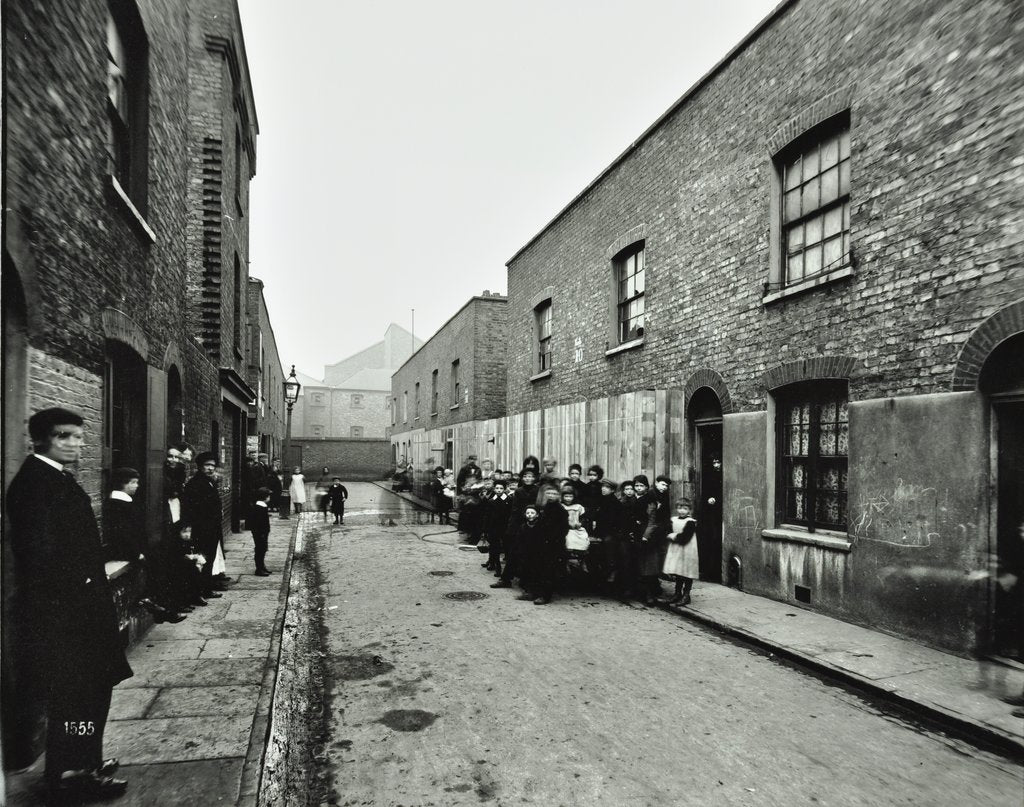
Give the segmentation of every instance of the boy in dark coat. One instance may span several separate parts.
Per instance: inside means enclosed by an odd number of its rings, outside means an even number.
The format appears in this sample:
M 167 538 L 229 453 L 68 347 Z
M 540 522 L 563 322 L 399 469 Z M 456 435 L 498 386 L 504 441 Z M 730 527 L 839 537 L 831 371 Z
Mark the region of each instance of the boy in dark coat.
M 501 563 L 500 559 L 512 505 L 511 498 L 507 493 L 505 481 L 501 479 L 496 479 L 493 484 L 492 494 L 485 505 L 485 531 L 490 545 L 488 562 L 484 567 L 495 572 L 495 576 L 501 577 Z
M 47 702 L 46 785 L 53 800 L 109 798 L 124 793 L 127 782 L 112 777 L 118 760 L 102 760 L 102 742 L 113 686 L 132 675 L 121 644 L 113 598 L 106 578 L 98 528 L 89 497 L 64 466 L 78 462 L 83 442 L 83 417 L 66 409 L 56 408 L 37 412 L 29 419 L 29 430 L 35 449 L 9 484 L 6 501 L 18 594 L 14 615 L 21 661 L 28 667 L 26 681 L 39 686 Z
M 111 474 L 111 494 L 105 503 L 104 524 L 108 560 L 133 562 L 143 560 L 142 529 L 140 514 L 133 500 L 139 486 L 139 472 L 133 468 L 120 467 L 113 470 Z
M 272 574 L 265 566 L 265 557 L 267 552 L 270 527 L 269 510 L 270 490 L 266 487 L 260 487 L 256 491 L 249 525 L 253 540 L 254 546 L 255 575 L 263 577 Z
M 511 587 L 514 577 L 520 577 L 522 583 L 527 574 L 524 552 L 524 545 L 520 534 L 525 518 L 525 508 L 532 503 L 535 507 L 538 489 L 535 483 L 536 473 L 531 467 L 524 467 L 520 477 L 521 483 L 513 495 L 508 524 L 505 534 L 505 564 L 500 580 L 490 586 L 494 588 Z
M 203 452 L 196 457 L 197 471 L 185 486 L 182 499 L 184 525 L 190 527 L 192 540 L 196 548 L 205 558 L 200 581 L 201 595 L 205 598 L 219 598 L 223 595 L 213 589 L 212 567 L 222 535 L 221 518 L 221 499 L 215 479 L 218 461 L 214 452 Z
M 560 500 L 559 490 L 549 489 L 545 493 L 545 501 L 541 508 L 538 531 L 530 553 L 531 559 L 530 581 L 536 596 L 534 600 L 535 605 L 547 604 L 551 602 L 556 581 L 564 562 L 566 552 L 565 541 L 569 526 L 569 517 Z
M 330 511 L 334 516 L 334 524 L 343 524 L 345 503 L 348 496 L 348 491 L 341 482 L 339 477 L 333 477 L 331 484 L 324 496 L 324 505 L 325 512 Z

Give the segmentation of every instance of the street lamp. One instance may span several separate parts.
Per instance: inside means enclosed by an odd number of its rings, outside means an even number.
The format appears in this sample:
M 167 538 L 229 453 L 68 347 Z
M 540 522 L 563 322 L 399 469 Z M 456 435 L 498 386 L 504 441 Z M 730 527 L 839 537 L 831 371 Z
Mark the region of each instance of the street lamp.
M 301 388 L 301 384 L 296 377 L 294 364 L 292 365 L 290 374 L 283 384 L 284 398 L 287 408 L 286 432 L 283 453 L 286 466 L 286 476 L 290 477 L 287 471 L 289 460 L 291 437 L 292 411 L 298 397 Z M 291 504 L 290 493 L 283 493 L 282 498 L 282 504 L 279 515 L 281 519 L 288 519 L 290 515 Z

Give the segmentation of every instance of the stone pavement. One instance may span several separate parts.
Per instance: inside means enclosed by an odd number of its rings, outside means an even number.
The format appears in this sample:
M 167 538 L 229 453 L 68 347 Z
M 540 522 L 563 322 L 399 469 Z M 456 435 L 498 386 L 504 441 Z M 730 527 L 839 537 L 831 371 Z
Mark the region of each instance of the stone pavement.
M 119 807 L 256 805 L 277 666 L 295 519 L 282 520 L 272 514 L 267 566 L 274 572 L 270 577 L 255 577 L 250 532 L 231 534 L 225 540 L 227 573 L 235 584 L 205 607 L 198 607 L 181 623 L 155 625 L 127 654 L 135 675 L 114 689 L 109 722 L 105 734 L 104 755 L 121 759 L 119 775 L 129 781 L 127 794 L 115 802 Z M 29 769 L 7 776 L 8 805 L 42 804 L 40 792 L 44 760 L 42 756 Z
M 1000 750 L 1019 760 L 1024 760 L 1024 719 L 1012 717 L 1013 707 L 1003 700 L 1024 693 L 1024 665 L 1009 666 L 996 662 L 963 658 L 910 641 L 819 614 L 794 603 L 780 602 L 712 583 L 696 582 L 689 607 L 665 609 L 761 647 L 894 704 L 919 717 L 936 722 L 974 742 Z M 409 501 L 429 509 L 428 503 L 407 493 L 396 494 Z

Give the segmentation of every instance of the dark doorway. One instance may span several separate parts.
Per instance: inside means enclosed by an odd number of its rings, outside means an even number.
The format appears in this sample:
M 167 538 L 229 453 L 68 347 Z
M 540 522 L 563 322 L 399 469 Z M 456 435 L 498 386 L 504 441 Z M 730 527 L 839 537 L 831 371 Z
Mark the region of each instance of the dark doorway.
M 709 388 L 703 386 L 692 395 L 687 408 L 688 417 L 693 429 L 696 476 L 694 483 L 694 513 L 698 523 L 697 536 L 700 558 L 700 576 L 702 580 L 718 583 L 722 582 L 722 496 L 723 492 L 722 473 L 722 416 L 720 402 L 715 392 Z
M 1017 334 L 996 347 L 986 360 L 979 378 L 979 389 L 990 396 L 996 428 L 996 442 L 994 448 L 996 454 L 997 494 L 995 540 L 997 560 L 997 579 L 992 586 L 993 598 L 993 649 L 996 655 L 1024 661 L 1024 636 L 1021 631 L 1024 620 L 1024 569 L 1024 541 L 1021 537 L 1024 526 L 1024 334 Z M 998 581 L 1012 579 L 1016 579 L 1016 585 L 1005 588 Z

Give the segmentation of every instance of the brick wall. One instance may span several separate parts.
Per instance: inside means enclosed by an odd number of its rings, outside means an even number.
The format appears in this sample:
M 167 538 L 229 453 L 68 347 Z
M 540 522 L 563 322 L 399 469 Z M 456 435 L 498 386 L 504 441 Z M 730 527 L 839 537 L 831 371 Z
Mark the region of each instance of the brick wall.
M 506 299 L 500 296 L 474 296 L 458 311 L 407 361 L 393 374 L 391 396 L 397 400 L 395 433 L 421 428 L 429 429 L 501 415 L 505 407 L 505 353 L 507 349 L 506 332 Z M 451 368 L 454 360 L 459 360 L 461 399 L 457 402 L 452 399 Z M 432 412 L 432 374 L 435 368 L 438 372 L 438 396 L 437 413 Z M 415 387 L 417 381 L 420 385 L 419 417 L 416 416 Z M 408 392 L 407 419 L 402 418 L 402 397 Z
M 249 328 L 247 338 L 247 382 L 257 394 L 257 405 L 251 408 L 249 420 L 249 433 L 264 436 L 264 442 L 269 442 L 272 456 L 277 454 L 284 438 L 286 410 L 283 395 L 283 373 L 275 337 L 264 295 L 262 281 L 250 277 L 248 289 L 248 318 Z M 262 361 L 259 351 L 262 336 Z
M 379 480 L 385 478 L 391 465 L 391 450 L 389 441 L 382 439 L 343 439 L 337 440 L 308 441 L 302 439 L 293 444 L 301 448 L 303 473 L 309 481 L 317 481 L 324 466 L 328 467 L 345 481 L 352 480 Z
M 1021 34 L 1021 20 L 1007 3 L 990 0 L 922 4 L 909 0 L 884 4 L 806 0 L 790 5 L 678 109 L 672 112 L 509 263 L 508 405 L 511 413 L 645 387 L 682 387 L 698 369 L 709 366 L 721 374 L 736 411 L 763 409 L 767 397 L 761 375 L 780 364 L 818 357 L 856 357 L 850 392 L 852 400 L 950 390 L 955 359 L 969 334 L 986 317 L 1024 294 L 1020 258 L 1024 233 L 1016 224 L 1024 210 L 1024 161 L 1011 158 L 1011 143 L 1024 120 L 1017 98 L 1018 77 L 1006 62 Z M 851 225 L 855 275 L 794 297 L 763 304 L 763 284 L 769 279 L 772 166 L 769 150 L 780 143 L 773 134 L 838 89 L 849 94 L 852 148 Z M 646 332 L 643 346 L 606 358 L 612 295 L 609 247 L 636 228 L 642 228 L 646 253 Z M 554 366 L 551 378 L 533 382 L 533 300 L 548 286 L 554 287 Z M 581 339 L 582 359 L 575 362 L 575 339 Z

